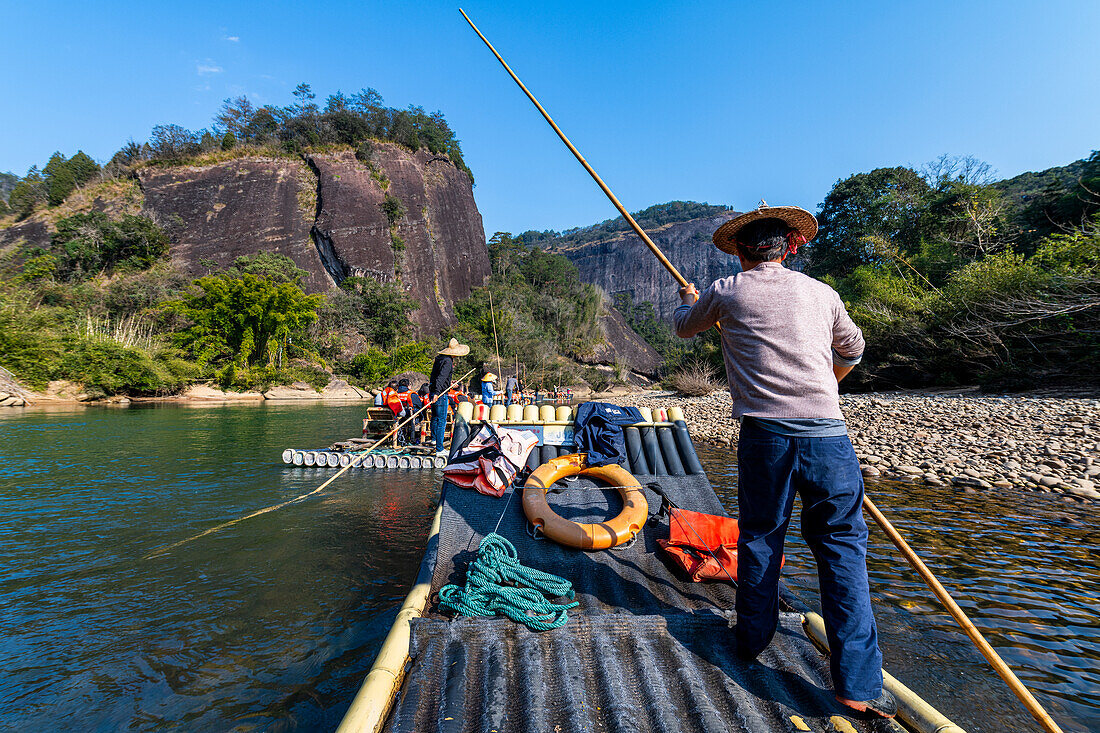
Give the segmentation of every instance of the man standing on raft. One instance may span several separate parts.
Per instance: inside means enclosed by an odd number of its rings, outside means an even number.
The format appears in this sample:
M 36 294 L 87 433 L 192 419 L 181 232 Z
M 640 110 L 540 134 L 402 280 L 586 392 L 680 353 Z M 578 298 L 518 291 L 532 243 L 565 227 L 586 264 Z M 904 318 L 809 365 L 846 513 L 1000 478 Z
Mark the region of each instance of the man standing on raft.
M 768 646 L 778 627 L 780 563 L 796 492 L 802 497 L 802 532 L 817 562 L 822 609 L 831 650 L 831 674 L 838 701 L 852 709 L 890 718 L 897 712 L 894 697 L 882 688 L 881 658 L 871 606 L 866 565 L 867 527 L 861 512 L 864 481 L 839 407 L 838 384 L 862 358 L 865 340 L 832 287 L 782 266 L 785 257 L 816 236 L 818 225 L 812 214 L 798 207 L 768 207 L 763 201 L 760 207 L 723 224 L 712 237 L 716 247 L 740 258 L 742 273 L 716 281 L 700 295 L 693 284 L 679 290 L 682 303 L 673 314 L 677 336 L 687 339 L 721 323 L 721 343 L 735 419 L 741 420 L 738 447 L 738 571 L 736 639 L 740 656 L 752 660 Z
M 445 441 L 445 434 L 449 403 L 448 395 L 454 370 L 454 359 L 468 354 L 470 350 L 468 346 L 459 343 L 456 338 L 451 338 L 447 346 L 439 351 L 434 361 L 429 381 L 429 400 L 436 400 L 433 405 L 430 430 L 437 454 L 446 456 Z

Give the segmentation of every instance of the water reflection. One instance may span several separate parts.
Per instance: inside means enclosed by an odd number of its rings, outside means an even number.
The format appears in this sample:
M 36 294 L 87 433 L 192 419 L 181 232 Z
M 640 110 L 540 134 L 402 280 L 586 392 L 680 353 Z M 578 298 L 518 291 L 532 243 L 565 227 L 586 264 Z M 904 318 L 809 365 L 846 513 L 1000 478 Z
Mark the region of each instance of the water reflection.
M 287 468 L 276 462 L 283 447 L 315 447 L 356 433 L 362 408 L 252 404 L 188 409 L 166 406 L 120 409 L 72 408 L 0 412 L 0 659 L 6 672 L 0 687 L 0 727 L 27 729 L 152 729 L 321 730 L 334 728 L 355 693 L 416 571 L 438 489 L 435 473 L 353 471 L 319 496 L 227 528 L 146 562 L 148 552 L 238 516 L 307 493 L 333 474 L 329 469 Z M 880 482 L 868 490 L 1068 732 L 1100 729 L 1100 599 L 1100 555 L 1091 508 L 1039 494 L 975 494 Z M 873 529 L 869 565 L 887 667 L 972 732 L 1032 729 L 1031 720 L 879 532 Z M 817 602 L 814 566 L 797 532 L 797 517 L 787 551 L 786 580 L 811 606 Z M 700 454 L 725 505 L 735 510 L 735 477 L 728 452 L 703 449 Z
M 1100 540 L 1094 528 L 1093 507 L 1045 494 L 1009 491 L 978 493 L 885 481 L 869 482 L 867 492 L 918 553 L 1000 654 L 1066 731 L 1100 730 Z M 868 519 L 871 529 L 868 565 L 886 668 L 971 732 L 1034 729 L 1034 721 L 880 530 Z M 817 607 L 817 581 L 814 561 L 799 533 L 797 505 L 786 552 L 785 581 L 809 605 Z M 699 452 L 716 491 L 731 512 L 736 512 L 736 473 L 733 452 L 705 448 Z
M 275 730 L 333 728 L 361 681 L 419 562 L 437 490 L 435 474 L 352 472 L 319 497 L 244 522 L 145 562 L 146 553 L 233 517 L 308 492 L 332 475 L 330 470 L 285 468 L 274 461 L 287 445 L 314 446 L 354 434 L 361 409 L 247 405 L 188 411 L 175 408 L 30 412 L 0 421 L 0 529 L 6 541 L 0 548 L 1 649 L 7 674 L 0 690 L 0 720 L 6 728 L 51 729 L 74 724 L 80 729 L 230 728 Z

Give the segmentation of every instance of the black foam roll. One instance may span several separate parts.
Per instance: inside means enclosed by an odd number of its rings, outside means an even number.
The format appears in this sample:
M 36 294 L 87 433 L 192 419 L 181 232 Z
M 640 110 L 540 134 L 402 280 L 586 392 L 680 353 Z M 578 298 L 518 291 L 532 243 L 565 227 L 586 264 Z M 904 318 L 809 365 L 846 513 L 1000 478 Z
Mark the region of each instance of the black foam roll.
M 652 475 L 656 475 L 660 476 L 669 475 L 658 444 L 657 436 L 653 427 L 649 426 L 640 429 L 643 451 L 648 466 L 652 471 Z
M 530 472 L 536 470 L 541 463 L 539 446 L 535 445 L 531 450 L 528 456 L 526 464 L 526 469 Z
M 651 474 L 644 455 L 640 433 L 638 427 L 626 427 L 624 430 L 624 437 L 626 445 L 629 466 L 628 470 L 634 474 Z
M 539 447 L 540 463 L 546 463 L 558 456 L 554 446 L 548 445 L 543 445 Z
M 687 474 L 692 475 L 704 474 L 704 472 L 687 429 L 686 423 L 682 420 L 679 420 L 674 423 L 673 432 L 682 463 Z
M 684 476 L 685 472 L 679 456 L 672 430 L 670 427 L 657 427 L 656 431 L 658 442 L 663 454 L 669 475 L 672 476 Z
M 459 447 L 463 445 L 469 437 L 470 433 L 468 423 L 463 419 L 456 419 L 454 422 L 449 450 L 449 457 L 453 457 Z
M 559 457 L 571 454 L 573 449 L 567 446 L 555 446 L 558 458 Z

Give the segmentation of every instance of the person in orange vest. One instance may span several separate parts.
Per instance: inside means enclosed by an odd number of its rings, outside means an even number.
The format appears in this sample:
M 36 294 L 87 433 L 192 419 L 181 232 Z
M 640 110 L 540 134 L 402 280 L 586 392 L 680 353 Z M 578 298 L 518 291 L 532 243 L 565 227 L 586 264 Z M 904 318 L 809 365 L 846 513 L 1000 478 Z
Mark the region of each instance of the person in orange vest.
M 383 406 L 390 406 L 391 398 L 396 392 L 396 381 L 391 380 L 380 392 L 376 401 L 376 404 Z
M 422 407 L 423 403 L 417 394 L 412 391 L 407 379 L 402 379 L 398 384 L 397 388 L 389 397 L 388 405 L 398 421 L 409 417 Z M 410 424 L 405 424 L 398 430 L 398 444 L 406 445 L 410 443 Z
M 454 388 L 449 391 L 450 402 L 456 406 L 462 402 L 470 402 L 470 398 L 466 394 L 464 385 L 456 384 Z

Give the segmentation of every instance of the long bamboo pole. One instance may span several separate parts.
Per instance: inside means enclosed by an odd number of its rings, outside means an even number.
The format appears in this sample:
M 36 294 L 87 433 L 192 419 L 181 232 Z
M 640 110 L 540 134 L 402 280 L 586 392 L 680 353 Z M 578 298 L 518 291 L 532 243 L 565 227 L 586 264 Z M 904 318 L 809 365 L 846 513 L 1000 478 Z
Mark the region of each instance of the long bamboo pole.
M 983 654 L 997 672 L 1042 726 L 1051 733 L 1062 733 L 1060 728 L 996 652 L 940 583 L 888 520 L 865 494 L 863 501 L 863 506 L 896 546 Z M 688 283 L 675 267 L 641 228 L 617 198 L 569 140 L 546 111 L 461 8 L 460 13 L 538 110 L 639 236 L 682 287 Z
M 516 83 L 522 90 L 593 179 L 639 237 L 668 270 L 682 287 L 689 283 L 640 226 L 610 189 L 553 120 L 543 107 L 508 65 L 497 51 L 465 13 L 461 8 L 462 15 Z
M 1050 733 L 1062 733 L 1060 728 L 1029 690 L 997 653 L 930 570 L 901 535 L 868 497 L 864 496 L 863 505 L 918 574 L 931 589 L 947 610 L 999 675 L 1008 685 L 1037 721 Z
M 497 330 L 495 320 L 495 310 L 493 305 L 493 301 L 491 289 L 489 291 L 489 298 L 491 313 L 496 358 L 498 365 L 497 373 L 499 377 L 502 371 L 499 347 L 499 342 L 497 334 Z

